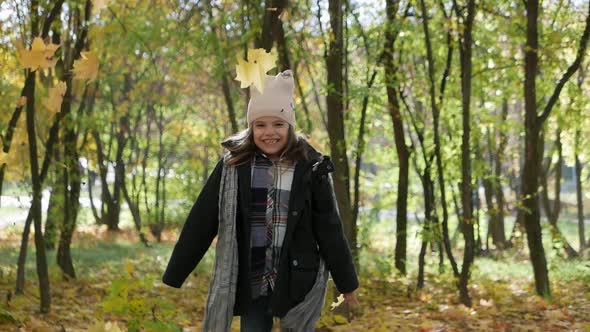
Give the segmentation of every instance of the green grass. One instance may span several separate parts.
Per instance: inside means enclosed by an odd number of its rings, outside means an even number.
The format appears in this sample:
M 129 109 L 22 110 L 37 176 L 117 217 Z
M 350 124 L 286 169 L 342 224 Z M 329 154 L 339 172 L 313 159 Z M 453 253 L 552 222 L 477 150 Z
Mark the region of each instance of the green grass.
M 391 278 L 395 276 L 397 271 L 393 268 L 395 244 L 395 219 L 371 220 L 365 216 L 361 221 L 360 236 L 365 236 L 367 240 L 359 240 L 364 245 L 360 252 L 360 267 L 367 273 Z M 526 235 L 523 235 L 524 251 L 520 252 L 513 249 L 498 253 L 494 253 L 497 257 L 476 257 L 472 269 L 472 279 L 487 278 L 494 280 L 517 278 L 522 280 L 527 279 L 532 280 L 533 273 L 532 268 L 528 255 L 528 248 L 526 242 Z M 554 248 L 546 220 L 542 219 L 544 248 L 547 257 L 550 279 L 560 280 L 565 282 L 573 280 L 590 280 L 590 261 L 586 258 L 567 260 L 560 256 L 561 252 Z M 414 220 L 408 222 L 407 267 L 408 276 L 415 279 L 418 268 L 418 255 L 420 250 L 421 238 L 420 234 L 421 226 Z M 575 249 L 579 247 L 577 237 L 577 224 L 571 220 L 562 219 L 558 223 L 561 231 Z M 426 256 L 426 273 L 438 273 L 438 252 L 430 252 L 430 246 Z M 457 234 L 455 244 L 453 248 L 454 257 L 460 270 L 462 261 L 463 239 L 462 234 Z M 514 218 L 508 217 L 505 221 L 506 239 L 510 237 L 514 222 Z M 449 233 L 451 238 L 456 231 L 457 223 L 456 218 L 451 217 L 449 221 Z M 485 236 L 487 229 L 487 223 L 483 216 L 480 227 L 481 237 L 485 247 Z M 445 254 L 445 271 L 451 271 L 451 267 Z
M 91 274 L 103 268 L 110 270 L 121 270 L 128 261 L 136 262 L 149 267 L 153 272 L 154 268 L 163 273 L 173 248 L 173 244 L 167 243 L 150 243 L 150 247 L 146 247 L 139 242 L 133 243 L 126 241 L 109 242 L 97 241 L 95 243 L 79 246 L 83 243 L 75 243 L 71 250 L 72 258 L 77 275 L 84 275 Z M 18 258 L 18 248 L 0 248 L 0 265 L 11 269 L 15 269 Z M 196 272 L 212 271 L 214 256 L 214 247 L 212 246 L 196 269 Z M 36 277 L 35 271 L 35 251 L 30 244 L 25 267 L 26 275 L 32 277 Z M 48 265 L 50 269 L 57 269 L 56 258 L 56 250 L 49 250 L 47 254 Z

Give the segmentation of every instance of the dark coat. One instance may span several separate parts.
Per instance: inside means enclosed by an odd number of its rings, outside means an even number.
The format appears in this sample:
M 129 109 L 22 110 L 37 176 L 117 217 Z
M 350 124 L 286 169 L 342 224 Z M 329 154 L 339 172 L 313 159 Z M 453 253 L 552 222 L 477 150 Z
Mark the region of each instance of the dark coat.
M 291 190 L 286 233 L 282 247 L 278 273 L 274 291 L 271 297 L 270 306 L 274 316 L 282 317 L 298 303 L 302 301 L 314 284 L 319 266 L 319 257 L 323 258 L 338 290 L 342 293 L 351 292 L 358 288 L 358 280 L 348 244 L 343 234 L 341 222 L 333 196 L 333 191 L 327 175 L 335 169 L 329 157 L 323 157 L 309 146 L 309 160 L 298 162 L 295 168 Z M 185 223 L 163 276 L 163 282 L 170 286 L 179 288 L 203 257 L 218 231 L 218 196 L 223 160 L 220 160 L 210 176 L 193 206 Z M 250 193 L 251 167 L 250 162 L 237 166 L 238 178 L 238 213 L 236 214 L 239 270 L 234 315 L 246 314 L 251 303 L 251 295 L 249 271 L 250 267 L 250 228 L 248 220 L 250 203 Z

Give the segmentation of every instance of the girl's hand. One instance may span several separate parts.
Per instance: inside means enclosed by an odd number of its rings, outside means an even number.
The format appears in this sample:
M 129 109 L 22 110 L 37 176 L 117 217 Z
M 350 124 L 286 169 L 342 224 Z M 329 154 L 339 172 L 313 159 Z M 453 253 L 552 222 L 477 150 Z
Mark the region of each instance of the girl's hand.
M 352 292 L 343 294 L 345 302 L 349 305 L 353 307 L 355 306 L 359 306 L 360 304 L 354 292 L 354 291 Z

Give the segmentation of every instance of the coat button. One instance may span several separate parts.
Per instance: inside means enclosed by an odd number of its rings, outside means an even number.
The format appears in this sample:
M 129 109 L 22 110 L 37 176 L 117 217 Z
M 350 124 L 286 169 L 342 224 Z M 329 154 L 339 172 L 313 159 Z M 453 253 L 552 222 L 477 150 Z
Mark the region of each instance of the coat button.
M 291 215 L 292 213 L 292 216 L 297 216 L 298 214 L 298 212 L 296 211 L 292 211 Z
M 298 261 L 297 260 L 293 260 L 292 264 L 294 265 L 292 266 L 298 266 Z

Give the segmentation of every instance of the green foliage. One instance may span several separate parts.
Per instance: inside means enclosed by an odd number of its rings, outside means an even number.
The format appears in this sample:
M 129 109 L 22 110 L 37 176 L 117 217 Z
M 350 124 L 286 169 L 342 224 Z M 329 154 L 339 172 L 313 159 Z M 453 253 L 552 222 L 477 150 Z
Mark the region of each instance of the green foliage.
M 173 323 L 169 323 L 175 315 L 175 308 L 173 304 L 156 296 L 152 297 L 146 295 L 152 287 L 153 283 L 152 277 L 137 277 L 134 266 L 128 262 L 125 269 L 127 273 L 122 277 L 113 280 L 102 303 L 102 309 L 107 314 L 114 314 L 125 318 L 127 322 L 128 331 L 138 331 L 141 329 L 148 331 L 181 331 L 180 327 Z
M 16 318 L 15 318 L 11 312 L 7 310 L 2 307 L 0 307 L 0 324 L 11 323 L 17 323 L 20 321 Z

